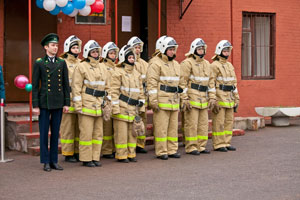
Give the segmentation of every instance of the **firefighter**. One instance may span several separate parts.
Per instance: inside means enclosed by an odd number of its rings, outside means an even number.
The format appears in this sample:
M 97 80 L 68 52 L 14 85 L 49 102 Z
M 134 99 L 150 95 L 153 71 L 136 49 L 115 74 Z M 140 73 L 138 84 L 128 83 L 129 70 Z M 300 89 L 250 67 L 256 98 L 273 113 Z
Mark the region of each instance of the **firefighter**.
M 168 37 L 165 35 L 163 36 L 161 36 L 158 40 L 157 38 L 155 49 L 155 51 L 152 55 L 152 57 L 149 61 L 149 67 L 150 65 L 152 62 L 152 61 L 156 59 L 158 54 L 160 53 L 160 45 L 161 45 L 163 40 Z
M 121 49 L 119 53 L 119 62 L 118 66 L 112 76 L 111 84 L 111 88 L 113 120 L 114 132 L 114 136 L 116 151 L 115 158 L 120 162 L 124 163 L 133 162 L 137 162 L 135 149 L 136 147 L 137 139 L 134 135 L 133 127 L 135 122 L 138 122 L 138 120 L 143 124 L 139 115 L 139 112 L 145 112 L 145 107 L 144 105 L 145 101 L 142 82 L 141 76 L 139 72 L 135 70 L 135 56 L 133 50 L 129 45 L 124 45 Z
M 236 112 L 237 108 L 239 104 L 239 96 L 237 88 L 237 81 L 236 76 L 233 65 L 227 61 L 233 47 L 228 40 L 222 40 L 216 45 L 215 55 L 212 59 L 211 70 L 212 71 L 210 79 L 209 88 L 216 88 L 216 97 L 210 99 L 210 105 L 212 112 L 212 123 L 213 121 L 212 133 L 213 147 L 215 151 L 225 152 L 230 151 L 234 151 L 237 149 L 235 147 L 231 146 L 231 142 L 233 126 L 234 116 L 234 111 Z
M 115 61 L 116 61 L 119 50 L 119 49 L 114 42 L 109 42 L 103 46 L 101 59 L 101 66 L 105 68 L 108 72 L 109 78 L 110 80 L 115 68 Z M 113 159 L 114 157 L 115 147 L 113 137 L 113 120 L 111 119 L 103 122 L 103 141 L 102 148 L 101 152 L 102 152 L 104 158 Z
M 150 107 L 154 110 L 153 116 L 155 143 L 155 151 L 157 158 L 164 160 L 168 160 L 168 157 L 175 158 L 180 158 L 180 153 L 177 152 L 178 148 L 178 113 L 180 106 L 180 93 L 183 93 L 183 81 L 180 77 L 180 66 L 178 62 L 174 60 L 176 56 L 176 51 L 178 46 L 175 40 L 171 37 L 165 38 L 160 46 L 160 52 L 150 65 L 147 74 L 147 88 L 149 96 Z
M 205 153 L 209 155 L 210 151 L 206 149 L 206 146 L 208 138 L 208 106 L 209 96 L 214 97 L 215 90 L 208 87 L 209 80 L 210 76 L 210 63 L 204 59 L 207 49 L 206 43 L 200 38 L 197 38 L 191 43 L 189 52 L 186 55 L 187 58 L 181 63 L 181 74 L 184 78 L 184 84 L 187 89 L 187 94 L 188 100 L 187 107 L 183 108 L 185 109 L 184 116 L 185 121 L 184 125 L 185 137 L 185 150 L 187 154 L 196 155 L 200 155 L 200 153 Z
M 141 54 L 143 51 L 143 47 L 144 43 L 138 37 L 134 36 L 128 41 L 127 45 L 130 45 L 134 50 L 135 55 L 136 57 L 135 68 L 141 75 L 141 77 L 143 85 L 143 89 L 145 97 L 146 103 L 145 101 L 145 106 L 146 108 L 148 104 L 147 103 L 148 98 L 147 97 L 146 84 L 147 86 L 146 80 L 146 76 L 148 65 L 148 63 L 144 60 L 141 58 Z M 144 150 L 145 144 L 146 135 L 141 135 L 143 136 L 137 136 L 137 142 L 136 153 L 147 153 L 147 151 L 145 148 Z M 146 126 L 147 128 L 147 109 L 145 112 L 141 113 L 141 116 L 143 120 L 145 128 Z
M 80 135 L 79 136 L 79 159 L 83 162 L 83 166 L 92 167 L 101 166 L 100 160 L 100 156 L 103 134 L 103 122 L 101 105 L 103 104 L 104 98 L 109 94 L 107 93 L 109 82 L 107 71 L 99 66 L 99 60 L 101 48 L 97 42 L 92 39 L 85 44 L 83 54 L 84 60 L 78 65 L 73 74 L 72 83 L 72 93 L 75 111 L 78 113 Z
M 62 153 L 65 157 L 65 162 L 75 162 L 79 161 L 79 134 L 78 119 L 77 114 L 74 109 L 72 99 L 72 95 L 70 92 L 70 103 L 71 107 L 69 107 L 69 113 L 63 113 L 62 118 L 60 129 L 61 137 L 60 139 L 62 147 Z M 82 42 L 77 36 L 72 35 L 66 39 L 64 43 L 64 52 L 61 58 L 64 59 L 68 68 L 69 82 L 71 86 L 72 81 L 72 77 L 74 70 L 80 62 L 80 58 L 79 60 L 78 56 L 81 51 Z M 70 91 L 71 93 L 71 88 Z

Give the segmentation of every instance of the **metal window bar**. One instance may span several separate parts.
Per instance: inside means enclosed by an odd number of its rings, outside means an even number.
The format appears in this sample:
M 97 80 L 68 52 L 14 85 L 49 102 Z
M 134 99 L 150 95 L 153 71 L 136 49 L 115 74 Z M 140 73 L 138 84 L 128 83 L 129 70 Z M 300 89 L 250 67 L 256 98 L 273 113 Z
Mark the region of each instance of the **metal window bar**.
M 242 31 L 242 79 L 275 79 L 275 19 L 275 14 L 269 13 L 255 13 L 243 12 Z

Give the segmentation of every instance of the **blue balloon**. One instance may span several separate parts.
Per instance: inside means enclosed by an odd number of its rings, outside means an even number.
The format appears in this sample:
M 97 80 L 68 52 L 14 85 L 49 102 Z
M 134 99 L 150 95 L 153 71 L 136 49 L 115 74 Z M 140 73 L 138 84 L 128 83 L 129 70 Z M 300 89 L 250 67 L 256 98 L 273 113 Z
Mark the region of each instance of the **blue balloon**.
M 37 7 L 43 9 L 43 0 L 36 0 L 36 3 Z
M 57 4 L 55 8 L 55 9 L 51 11 L 50 10 L 50 14 L 55 15 L 59 14 L 60 10 L 61 12 L 61 6 L 60 8 Z
M 73 0 L 73 4 L 75 8 L 80 10 L 80 9 L 84 8 L 86 4 L 86 0 Z
M 62 8 L 62 12 L 67 15 L 71 14 L 74 10 L 74 7 L 72 2 L 68 1 L 67 5 L 66 6 Z

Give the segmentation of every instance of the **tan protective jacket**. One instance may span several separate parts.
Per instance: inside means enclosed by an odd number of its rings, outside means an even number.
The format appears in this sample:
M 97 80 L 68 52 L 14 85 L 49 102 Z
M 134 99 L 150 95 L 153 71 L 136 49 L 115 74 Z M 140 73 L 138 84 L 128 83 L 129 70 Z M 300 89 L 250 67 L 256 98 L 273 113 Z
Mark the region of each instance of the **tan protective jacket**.
M 158 105 L 160 109 L 167 110 L 179 110 L 180 106 L 180 94 L 175 93 L 167 92 L 160 90 L 160 86 L 163 85 L 167 86 L 176 87 L 180 86 L 183 90 L 184 84 L 183 78 L 180 77 L 180 65 L 176 60 L 169 61 L 167 56 L 163 54 L 159 54 L 157 59 L 153 59 L 148 69 L 147 76 L 147 88 L 149 96 L 150 105 Z
M 189 55 L 181 64 L 181 75 L 183 75 L 185 88 L 187 88 L 187 92 L 186 94 L 188 99 L 191 106 L 196 108 L 203 109 L 208 107 L 208 103 L 209 97 L 214 98 L 215 96 L 215 88 L 209 88 L 208 85 L 209 85 L 210 71 L 210 63 L 206 60 L 197 56 L 193 55 Z M 203 86 L 207 86 L 209 91 L 200 91 L 196 89 L 191 88 L 191 84 L 195 84 Z
M 104 59 L 100 64 L 100 67 L 102 67 L 107 70 L 108 73 L 109 83 L 111 83 L 112 74 L 114 73 L 116 65 L 112 60 L 108 59 Z M 109 98 L 111 98 L 110 96 Z
M 211 88 L 215 87 L 216 89 L 216 99 L 221 107 L 229 108 L 233 108 L 236 104 L 239 104 L 239 96 L 237 88 L 237 81 L 236 76 L 233 65 L 224 58 L 219 56 L 215 56 L 212 58 L 214 61 L 211 65 L 211 71 L 212 71 L 209 83 L 209 87 Z M 219 88 L 221 84 L 224 85 L 229 86 L 233 86 L 236 88 L 232 91 L 224 91 L 219 89 Z
M 145 105 L 137 109 L 137 107 L 133 105 L 129 105 L 129 104 L 119 99 L 121 93 L 122 94 L 132 99 L 139 100 L 145 103 L 145 99 L 143 89 L 142 81 L 140 73 L 135 70 L 133 66 L 123 63 L 121 65 L 116 67 L 112 77 L 110 90 L 112 99 L 112 113 L 113 113 L 112 117 L 116 119 L 129 122 L 133 122 L 136 115 L 138 115 L 137 111 L 145 112 Z
M 107 91 L 109 96 L 108 86 L 110 85 L 109 81 L 109 77 L 108 73 L 106 69 L 100 66 L 99 61 L 89 56 L 89 61 L 85 61 L 81 62 L 75 70 L 73 74 L 72 85 L 72 91 L 74 106 L 76 111 L 81 111 L 83 114 L 93 116 L 102 116 L 102 110 L 101 106 L 103 102 L 103 97 L 96 97 L 90 94 L 86 94 L 86 88 L 88 88 L 100 91 Z
M 142 82 L 145 83 L 146 81 L 146 75 L 148 67 L 148 63 L 144 60 L 138 56 L 137 57 L 135 64 L 135 70 L 139 72 L 141 75 Z
M 71 87 L 72 83 L 72 79 L 73 73 L 75 69 L 79 64 L 81 60 L 77 57 L 76 59 L 73 55 L 67 53 L 66 54 L 64 54 L 61 58 L 65 60 L 66 63 L 68 68 L 69 84 Z M 70 89 L 70 102 L 69 113 L 73 113 L 75 111 L 74 106 L 74 104 L 72 100 L 72 92 Z M 64 57 L 64 55 L 68 56 L 66 57 Z

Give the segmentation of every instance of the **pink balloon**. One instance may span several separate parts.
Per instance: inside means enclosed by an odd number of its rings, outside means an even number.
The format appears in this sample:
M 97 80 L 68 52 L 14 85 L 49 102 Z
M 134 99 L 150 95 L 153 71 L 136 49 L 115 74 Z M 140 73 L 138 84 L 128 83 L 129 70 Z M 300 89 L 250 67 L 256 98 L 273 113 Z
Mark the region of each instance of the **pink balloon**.
M 21 89 L 24 89 L 27 83 L 28 85 L 29 81 L 27 77 L 23 75 L 19 75 L 15 77 L 14 82 L 15 86 Z

